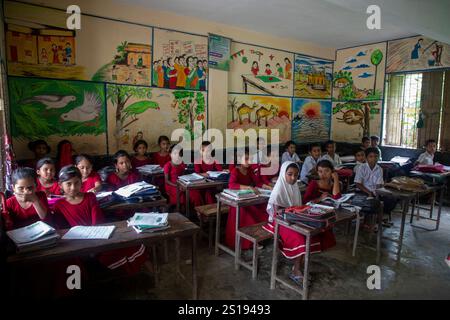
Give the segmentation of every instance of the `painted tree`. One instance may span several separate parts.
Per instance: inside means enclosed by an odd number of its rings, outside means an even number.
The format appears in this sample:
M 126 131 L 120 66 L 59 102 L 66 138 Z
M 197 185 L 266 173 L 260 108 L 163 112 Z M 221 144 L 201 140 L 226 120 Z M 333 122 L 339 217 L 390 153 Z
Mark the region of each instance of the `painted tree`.
M 125 63 L 127 58 L 127 55 L 126 48 L 129 42 L 125 41 L 116 47 L 117 53 L 114 59 L 114 63 L 119 64 Z
M 363 136 L 370 136 L 370 123 L 371 115 L 378 114 L 380 113 L 380 109 L 376 102 L 347 102 L 343 103 L 337 103 L 333 110 L 333 115 L 340 113 L 342 113 L 342 118 L 336 118 L 336 119 L 349 125 L 359 125 L 363 131 Z
M 238 105 L 237 104 L 237 100 L 235 96 L 231 102 L 229 99 L 228 104 L 228 106 L 231 110 L 232 123 L 233 122 L 235 121 L 234 114 L 236 109 Z
M 178 122 L 183 125 L 185 129 L 191 133 L 191 137 L 194 138 L 194 134 L 193 130 L 195 121 L 202 121 L 202 130 L 204 129 L 204 125 L 203 121 L 205 120 L 205 98 L 204 94 L 200 92 L 190 91 L 173 91 L 174 100 L 171 106 L 177 109 Z
M 376 49 L 372 52 L 371 57 L 371 64 L 375 66 L 375 70 L 374 83 L 373 92 L 372 92 L 375 97 L 376 93 L 377 75 L 378 65 L 382 62 L 383 58 L 383 54 L 380 49 Z
M 159 109 L 159 105 L 157 102 L 151 101 L 152 97 L 152 89 L 145 87 L 126 86 L 120 85 L 107 85 L 107 98 L 116 108 L 115 113 L 116 129 L 114 135 L 116 139 L 116 147 L 119 148 L 120 134 L 133 123 L 139 120 L 138 115 L 143 113 L 150 109 Z M 126 106 L 126 105 L 130 98 L 132 98 L 141 100 Z M 129 122 L 125 122 L 129 119 Z

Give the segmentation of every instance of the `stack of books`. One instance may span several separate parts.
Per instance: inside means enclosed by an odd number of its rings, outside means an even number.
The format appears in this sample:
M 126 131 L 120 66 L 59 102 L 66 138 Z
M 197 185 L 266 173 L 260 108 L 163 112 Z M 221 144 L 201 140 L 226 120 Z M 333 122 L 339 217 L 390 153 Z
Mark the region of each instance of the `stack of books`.
M 185 182 L 183 183 L 189 184 L 205 182 L 205 177 L 196 173 L 191 173 L 193 174 L 184 175 L 179 177 L 180 181 Z
M 224 189 L 223 193 L 222 191 L 222 195 L 223 195 L 234 200 L 243 200 L 256 198 L 259 196 L 252 190 L 240 190 Z
M 50 247 L 55 246 L 57 241 L 60 237 L 56 230 L 42 221 L 39 221 L 35 223 L 25 227 L 10 231 L 6 231 L 9 237 L 15 244 L 19 252 L 28 252 Z
M 229 178 L 229 173 L 228 173 L 224 171 L 208 171 L 207 174 L 208 174 L 208 178 L 212 180 L 223 181 L 227 181 Z
M 137 233 L 141 233 L 145 232 L 146 233 L 159 231 L 167 229 L 170 227 L 168 223 L 168 213 L 135 213 L 133 217 L 130 218 L 127 222 L 129 227 L 132 227 Z
M 137 169 L 140 173 L 144 175 L 147 174 L 152 174 L 163 173 L 163 170 L 160 165 L 146 165 L 142 166 L 137 168 Z
M 259 188 L 257 188 L 258 191 L 260 196 L 264 197 L 268 197 L 270 198 L 272 191 L 272 190 L 265 189 Z
M 158 190 L 155 186 L 143 181 L 139 182 L 128 185 L 118 189 L 114 193 L 119 196 L 123 198 L 128 198 L 134 196 L 148 195 L 153 194 L 157 194 Z

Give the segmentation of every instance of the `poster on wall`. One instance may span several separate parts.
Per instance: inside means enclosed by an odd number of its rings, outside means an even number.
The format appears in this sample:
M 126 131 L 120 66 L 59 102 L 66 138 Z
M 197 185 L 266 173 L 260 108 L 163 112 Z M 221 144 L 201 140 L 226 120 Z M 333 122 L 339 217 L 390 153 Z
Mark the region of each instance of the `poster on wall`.
M 295 56 L 294 87 L 294 96 L 297 97 L 308 98 L 331 99 L 333 70 L 333 63 L 332 61 L 296 54 Z
M 157 141 L 159 136 L 164 135 L 171 137 L 173 129 L 185 128 L 194 139 L 193 132 L 194 122 L 198 121 L 203 123 L 203 129 L 206 129 L 207 100 L 206 93 L 198 91 L 186 90 L 173 90 L 123 85 L 107 85 L 108 137 L 110 154 L 121 149 L 132 152 L 134 143 L 141 138 L 148 142 L 150 151 L 160 150 Z
M 332 139 L 340 142 L 357 143 L 361 142 L 362 137 L 367 136 L 376 135 L 380 136 L 381 132 L 382 101 L 349 101 L 347 102 L 333 102 L 332 115 Z
M 196 90 L 203 91 L 207 90 L 208 68 L 208 39 L 207 37 L 178 32 L 154 28 L 154 50 L 153 75 L 152 84 L 157 87 L 162 88 Z
M 231 39 L 218 35 L 213 34 L 209 34 L 209 67 L 212 68 L 224 71 L 229 71 L 230 63 Z
M 268 129 L 268 135 L 270 138 L 270 129 L 279 129 L 279 136 L 281 144 L 291 139 L 291 99 L 289 98 L 257 95 L 231 94 L 228 97 L 228 120 L 227 129 L 243 129 L 244 131 L 248 129 Z
M 334 65 L 333 92 L 333 100 L 338 101 L 363 100 L 379 100 L 383 98 L 384 81 L 385 73 L 386 43 L 381 43 L 339 50 L 337 52 L 336 61 Z
M 75 150 L 79 153 L 87 153 L 95 155 L 106 154 L 106 121 L 104 85 L 90 82 L 51 80 L 46 80 L 31 78 L 23 78 L 9 77 L 10 116 L 11 134 L 16 154 L 19 159 L 29 158 L 33 156 L 27 148 L 28 142 L 39 139 L 46 140 L 54 152 L 58 142 L 66 138 L 72 142 Z
M 229 91 L 235 93 L 263 94 L 267 95 L 284 96 L 292 96 L 293 92 L 293 68 L 294 54 L 274 49 L 270 49 L 257 46 L 232 42 L 229 81 Z
M 421 36 L 416 37 L 408 38 L 391 41 L 388 42 L 388 50 L 386 71 L 387 73 L 411 71 L 441 68 L 450 68 L 450 45 L 442 42 L 437 41 Z
M 136 25 L 88 16 L 82 16 L 82 29 L 73 31 L 66 29 L 67 15 L 64 11 L 5 1 L 6 23 L 6 47 L 9 75 L 62 79 L 88 80 L 106 82 L 146 85 L 151 85 L 151 55 L 152 29 Z
M 292 140 L 298 144 L 324 141 L 329 140 L 331 124 L 331 114 L 332 104 L 331 100 L 305 99 L 293 99 L 292 114 Z

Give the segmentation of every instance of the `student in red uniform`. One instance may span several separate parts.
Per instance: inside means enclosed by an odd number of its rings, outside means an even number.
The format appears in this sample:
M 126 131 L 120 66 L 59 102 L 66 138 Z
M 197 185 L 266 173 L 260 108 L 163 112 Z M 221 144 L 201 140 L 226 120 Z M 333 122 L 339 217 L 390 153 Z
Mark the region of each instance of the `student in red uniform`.
M 50 153 L 51 149 L 47 142 L 43 140 L 38 140 L 28 143 L 28 149 L 34 153 L 34 159 L 32 159 L 26 162 L 26 167 L 33 168 L 35 168 L 38 161 L 43 158 L 47 156 Z
M 275 185 L 278 175 L 278 168 L 273 168 L 276 172 L 269 174 L 265 173 L 271 166 L 273 163 L 275 166 L 275 161 L 279 161 L 278 160 L 277 154 L 272 150 L 270 144 L 267 148 L 267 152 L 270 157 L 264 157 L 269 162 L 265 164 L 264 163 L 252 164 L 252 169 L 255 175 L 257 175 L 262 184 L 262 188 L 270 190 Z
M 130 157 L 128 153 L 123 150 L 119 150 L 114 154 L 113 159 L 114 164 L 117 171 L 112 173 L 107 177 L 107 182 L 110 187 L 114 190 L 116 190 L 124 186 L 134 183 L 139 182 L 141 178 L 138 172 L 134 171 L 132 166 Z
M 203 141 L 201 148 L 201 158 L 202 156 L 201 164 L 195 164 L 194 167 L 195 172 L 206 177 L 208 176 L 207 173 L 209 171 L 223 171 L 223 166 L 213 159 L 212 152 L 215 152 L 211 148 L 211 142 L 207 141 Z M 214 197 L 215 193 L 215 188 L 211 189 L 203 189 L 204 195 L 203 199 L 204 204 L 211 204 L 216 202 Z
M 317 169 L 319 177 L 319 180 L 311 180 L 307 188 L 305 193 L 304 198 L 305 203 L 312 201 L 316 203 L 327 197 L 330 197 L 334 199 L 338 199 L 341 197 L 340 188 L 339 177 L 337 173 L 334 169 L 333 164 L 328 160 L 320 160 L 317 165 Z
M 160 136 L 158 139 L 158 144 L 160 148 L 160 150 L 153 155 L 153 159 L 155 164 L 157 164 L 161 166 L 161 168 L 164 168 L 165 164 L 171 161 L 170 150 L 170 139 L 166 136 Z
M 183 175 L 186 168 L 186 166 L 182 160 L 183 153 L 183 149 L 175 150 L 174 151 L 175 145 L 170 147 L 171 161 L 165 164 L 164 168 L 165 182 L 165 189 L 169 197 L 169 205 L 177 205 L 177 181 L 179 176 Z M 185 205 L 185 194 L 182 192 L 180 192 L 180 204 Z
M 58 170 L 65 166 L 74 164 L 73 163 L 73 156 L 75 155 L 75 151 L 72 146 L 71 142 L 67 140 L 63 140 L 58 143 L 57 150 L 57 164 L 56 166 Z
M 59 200 L 55 205 L 55 218 L 59 228 L 65 228 L 77 226 L 93 226 L 104 222 L 103 214 L 93 193 L 84 193 L 81 191 L 82 179 L 82 175 L 76 166 L 67 166 L 62 168 L 59 174 L 59 183 L 64 194 L 65 198 Z M 147 258 L 145 246 L 141 245 L 136 247 L 127 248 L 115 250 L 103 253 L 97 257 L 101 263 L 111 270 L 114 270 L 119 268 L 129 274 L 133 274 L 138 271 Z
M 253 189 L 256 187 L 261 187 L 262 185 L 257 176 L 255 176 L 251 167 L 249 150 L 246 148 L 242 157 L 240 165 L 234 168 L 230 175 L 229 186 L 230 189 L 238 190 Z M 240 216 L 239 227 L 243 227 L 259 223 L 267 220 L 268 217 L 265 209 L 265 205 L 256 205 L 254 206 L 247 206 L 240 209 Z M 225 242 L 227 246 L 234 249 L 235 248 L 236 208 L 230 208 L 226 228 L 226 237 Z M 250 241 L 242 239 L 241 244 L 242 249 L 249 249 L 253 246 Z
M 299 176 L 299 169 L 297 164 L 291 161 L 283 162 L 280 172 L 280 176 L 271 194 L 267 208 L 269 216 L 269 223 L 263 228 L 274 234 L 274 219 L 279 212 L 283 209 L 295 206 L 302 206 L 302 201 L 300 191 L 297 185 L 297 181 Z M 303 278 L 301 268 L 304 264 L 304 260 L 306 240 L 304 236 L 280 225 L 279 232 L 281 240 L 280 247 L 282 254 L 288 259 L 294 260 L 294 265 L 289 276 L 297 285 L 302 286 Z M 310 253 L 318 253 L 332 246 L 335 242 L 333 234 L 326 230 L 324 233 L 312 237 L 310 244 Z
M 60 195 L 61 191 L 57 181 L 55 180 L 56 170 L 54 161 L 50 158 L 41 158 L 37 163 L 36 167 L 37 177 L 36 181 L 37 185 L 37 191 L 41 191 L 45 192 L 46 196 L 48 197 L 52 195 Z
M 36 174 L 34 170 L 30 168 L 19 168 L 13 172 L 12 177 L 14 196 L 6 200 L 6 210 L 2 214 L 6 230 L 11 230 L 27 226 L 41 220 L 47 220 L 48 206 L 46 195 L 44 192 L 36 191 Z
M 151 164 L 151 160 L 147 155 L 148 145 L 146 141 L 144 140 L 138 140 L 134 145 L 133 149 L 136 153 L 134 157 L 132 157 L 131 162 L 133 168 L 137 168 L 146 165 Z
M 75 163 L 76 167 L 80 170 L 82 177 L 82 181 L 81 192 L 91 192 L 95 193 L 100 191 L 102 187 L 101 179 L 99 174 L 93 170 L 93 162 L 91 157 L 85 154 L 81 154 L 75 158 Z

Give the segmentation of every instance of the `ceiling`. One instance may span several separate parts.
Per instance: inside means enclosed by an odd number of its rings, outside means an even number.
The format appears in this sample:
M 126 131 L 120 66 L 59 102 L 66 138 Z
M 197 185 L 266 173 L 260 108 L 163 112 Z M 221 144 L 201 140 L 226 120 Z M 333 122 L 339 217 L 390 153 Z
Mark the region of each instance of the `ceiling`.
M 121 3 L 133 4 L 186 16 L 190 16 L 204 20 L 231 25 L 280 37 L 312 42 L 325 47 L 341 48 L 420 34 L 443 42 L 450 43 L 450 20 L 447 16 L 450 12 L 450 0 L 114 0 Z M 380 5 L 381 11 L 381 30 L 369 30 L 366 26 L 366 21 L 369 15 L 366 11 L 367 7 L 372 4 Z

